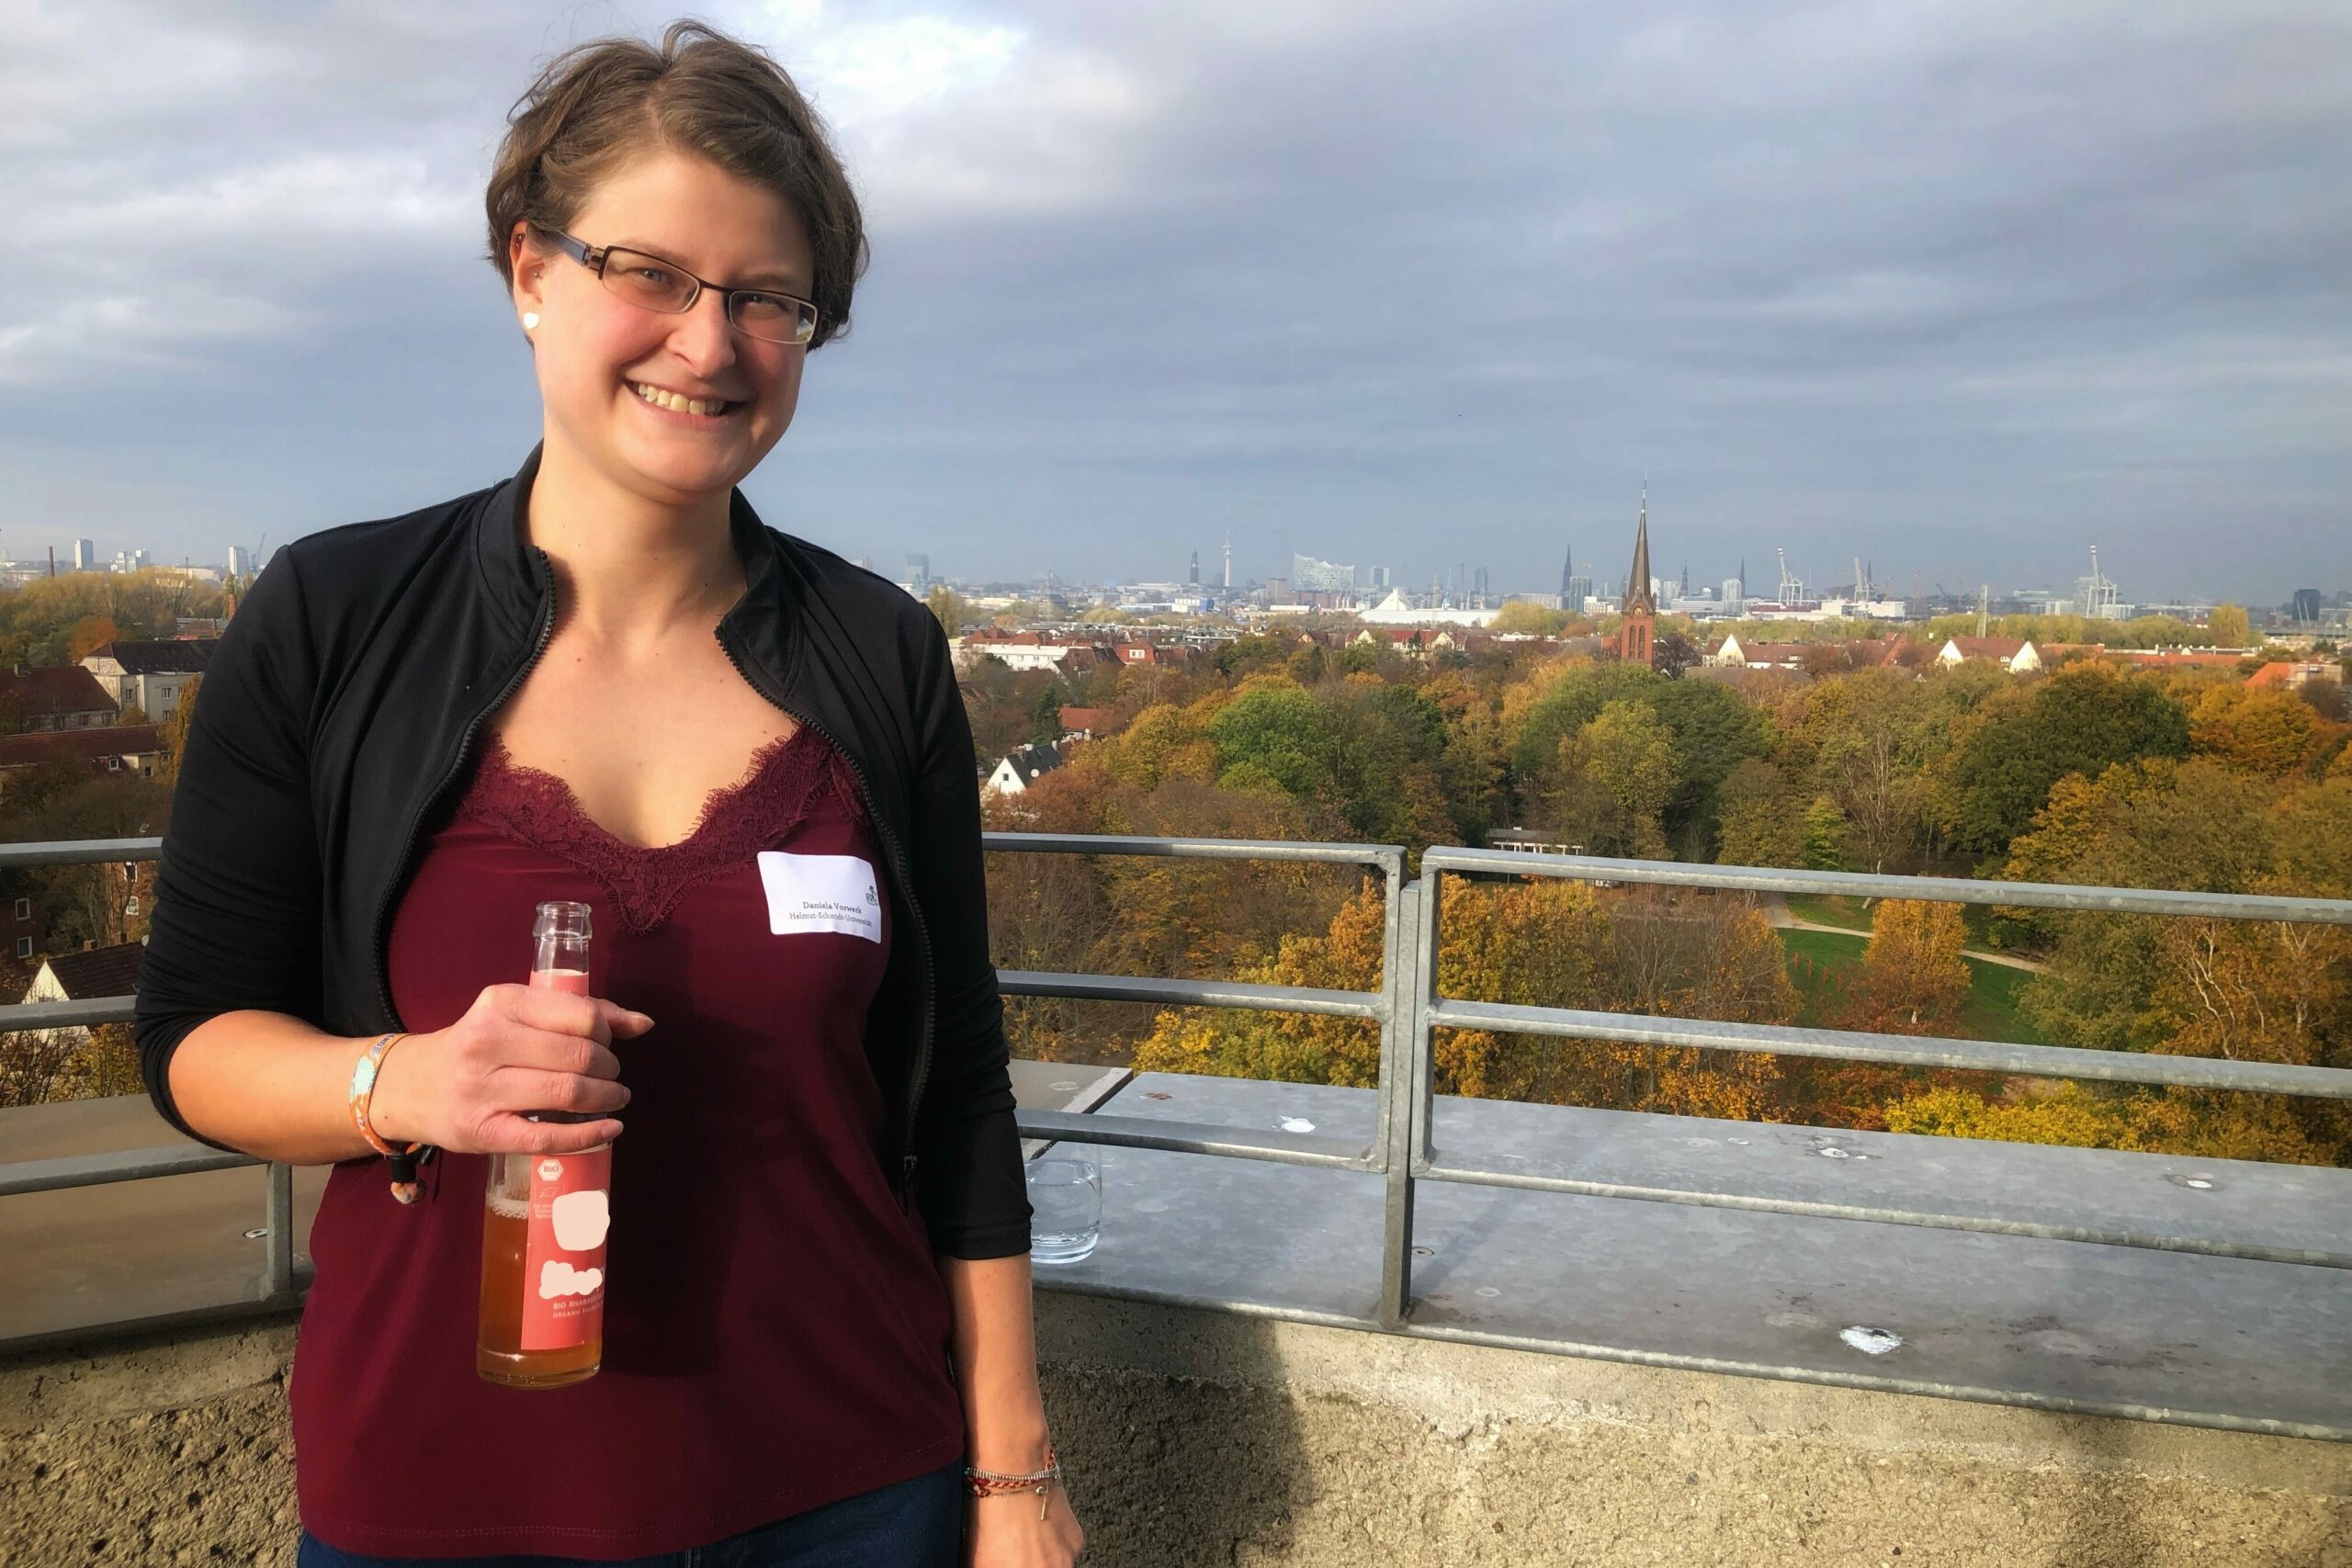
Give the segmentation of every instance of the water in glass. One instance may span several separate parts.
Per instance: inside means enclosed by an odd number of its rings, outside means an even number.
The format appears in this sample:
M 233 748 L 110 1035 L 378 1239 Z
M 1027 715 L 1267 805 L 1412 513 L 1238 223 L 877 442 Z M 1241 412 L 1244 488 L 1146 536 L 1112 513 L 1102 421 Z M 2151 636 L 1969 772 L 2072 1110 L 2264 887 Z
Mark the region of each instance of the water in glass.
M 1051 1152 L 1027 1163 L 1027 1191 L 1033 1210 L 1031 1258 L 1034 1263 L 1053 1264 L 1072 1263 L 1087 1258 L 1094 1250 L 1100 1233 L 1102 1183 L 1098 1165 L 1091 1157 Z

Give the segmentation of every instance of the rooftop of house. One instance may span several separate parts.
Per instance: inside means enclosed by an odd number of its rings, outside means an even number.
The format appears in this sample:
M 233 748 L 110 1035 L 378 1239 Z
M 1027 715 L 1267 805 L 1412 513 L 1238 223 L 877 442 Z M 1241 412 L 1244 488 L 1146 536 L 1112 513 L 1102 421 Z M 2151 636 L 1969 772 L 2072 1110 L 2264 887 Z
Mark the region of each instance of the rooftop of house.
M 1949 646 L 1956 649 L 1962 658 L 2013 659 L 2030 645 L 2026 639 L 1995 637 L 1957 636 L 1947 639 Z
M 142 942 L 130 942 L 58 954 L 48 959 L 45 966 L 71 1001 L 127 996 L 134 991 L 144 949 Z
M 1048 745 L 1033 745 L 1016 748 L 1009 753 L 1001 765 L 1010 767 L 1024 788 L 1037 777 L 1060 766 L 1063 761 L 1060 751 L 1055 747 Z
M 127 674 L 139 675 L 178 673 L 201 674 L 219 638 L 195 638 L 157 641 L 112 641 L 95 649 L 84 661 L 85 665 L 110 660 Z
M 161 752 L 160 728 L 152 724 L 24 733 L 0 738 L 0 769 L 30 766 L 62 758 L 89 761 L 112 756 L 137 756 Z
M 92 712 L 113 712 L 117 705 L 93 673 L 80 663 L 0 671 L 0 711 L 23 718 Z

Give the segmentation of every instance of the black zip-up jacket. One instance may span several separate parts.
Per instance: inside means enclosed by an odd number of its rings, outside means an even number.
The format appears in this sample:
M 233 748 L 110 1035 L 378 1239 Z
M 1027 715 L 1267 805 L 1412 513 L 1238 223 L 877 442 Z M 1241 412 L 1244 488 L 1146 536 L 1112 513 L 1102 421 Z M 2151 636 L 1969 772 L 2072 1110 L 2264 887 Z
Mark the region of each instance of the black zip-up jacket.
M 517 507 L 537 470 L 537 450 L 512 481 L 407 516 L 329 529 L 281 548 L 238 609 L 202 681 L 164 844 L 153 922 L 140 976 L 135 1028 L 146 1085 L 160 1112 L 195 1138 L 170 1099 L 166 1065 L 181 1039 L 216 1014 L 247 1008 L 288 1013 L 345 1037 L 401 1029 L 386 970 L 389 928 L 433 810 L 457 781 L 481 724 L 521 685 L 553 628 L 553 576 L 546 555 L 525 541 Z M 749 585 L 716 632 L 742 677 L 768 701 L 828 739 L 853 762 L 886 864 L 897 939 L 867 1026 L 867 1053 L 890 1111 L 893 1188 L 920 1207 L 935 1250 L 971 1259 L 1025 1252 L 1030 1235 L 996 975 L 989 961 L 974 751 L 944 633 L 927 609 L 884 579 L 763 525 L 738 491 L 730 527 Z

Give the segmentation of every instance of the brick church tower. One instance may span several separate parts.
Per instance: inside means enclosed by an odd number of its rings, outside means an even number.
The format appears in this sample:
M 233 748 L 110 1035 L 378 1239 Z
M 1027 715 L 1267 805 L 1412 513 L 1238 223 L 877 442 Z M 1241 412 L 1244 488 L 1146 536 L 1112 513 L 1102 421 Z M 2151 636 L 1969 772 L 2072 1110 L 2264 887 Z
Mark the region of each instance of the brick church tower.
M 1623 615 L 1617 648 L 1621 660 L 1648 666 L 1654 665 L 1653 640 L 1657 609 L 1652 587 L 1646 529 L 1646 485 L 1645 480 L 1634 557 L 1626 590 L 1622 602 Z

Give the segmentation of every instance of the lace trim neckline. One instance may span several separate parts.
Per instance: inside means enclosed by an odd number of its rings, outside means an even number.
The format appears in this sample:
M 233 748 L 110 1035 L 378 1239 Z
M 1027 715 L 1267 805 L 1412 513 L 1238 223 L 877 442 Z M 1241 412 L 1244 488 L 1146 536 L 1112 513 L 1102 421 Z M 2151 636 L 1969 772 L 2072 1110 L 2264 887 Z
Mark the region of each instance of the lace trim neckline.
M 862 804 L 838 751 L 803 726 L 755 750 L 741 779 L 709 793 L 693 832 L 674 843 L 644 847 L 621 839 L 590 818 L 561 776 L 515 761 L 494 732 L 486 739 L 457 816 L 566 861 L 594 877 L 611 899 L 625 931 L 641 934 L 662 924 L 688 888 L 781 842 L 825 799 L 838 799 L 854 818 L 863 821 Z
M 792 732 L 763 744 L 754 752 L 737 781 L 709 791 L 686 838 L 662 845 L 639 845 L 610 831 L 585 810 L 570 784 L 557 773 L 515 761 L 500 734 L 492 731 L 485 739 L 476 775 L 503 773 L 556 795 L 580 823 L 622 852 L 657 857 L 692 849 L 710 829 L 714 821 L 729 807 L 745 796 L 808 730 L 798 725 Z

